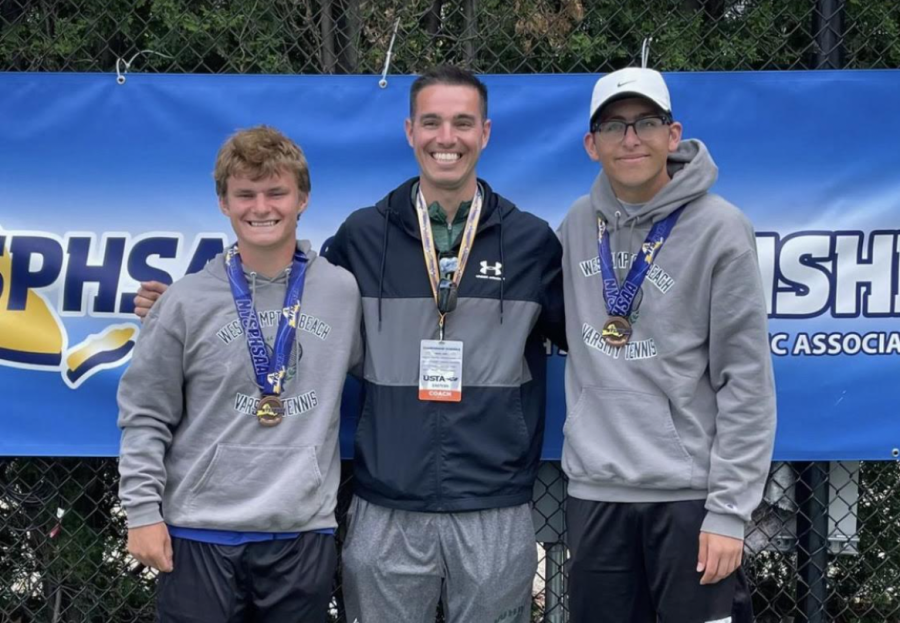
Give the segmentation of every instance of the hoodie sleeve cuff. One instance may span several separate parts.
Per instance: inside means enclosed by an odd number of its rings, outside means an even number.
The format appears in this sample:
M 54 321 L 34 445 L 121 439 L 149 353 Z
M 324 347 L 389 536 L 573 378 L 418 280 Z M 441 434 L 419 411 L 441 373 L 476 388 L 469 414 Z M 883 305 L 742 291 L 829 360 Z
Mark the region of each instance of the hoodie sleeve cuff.
M 736 539 L 743 540 L 745 535 L 745 523 L 739 516 L 722 514 L 708 511 L 701 527 L 701 532 L 716 534 Z
M 163 520 L 158 503 L 153 502 L 130 507 L 126 509 L 127 523 L 128 528 L 131 529 L 162 522 Z

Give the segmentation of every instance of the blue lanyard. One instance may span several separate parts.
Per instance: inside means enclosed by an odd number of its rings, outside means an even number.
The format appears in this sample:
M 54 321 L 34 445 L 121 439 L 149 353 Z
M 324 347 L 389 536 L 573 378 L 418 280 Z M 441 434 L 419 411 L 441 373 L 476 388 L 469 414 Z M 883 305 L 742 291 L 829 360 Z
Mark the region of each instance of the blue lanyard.
M 631 313 L 633 303 L 652 264 L 655 257 L 670 234 L 683 210 L 687 206 L 683 206 L 654 224 L 641 247 L 641 252 L 634 260 L 624 282 L 620 289 L 615 272 L 612 255 L 606 223 L 598 217 L 598 253 L 601 270 L 603 292 L 608 316 L 627 318 Z
M 272 358 L 270 359 L 260 326 L 258 316 L 253 304 L 251 292 L 244 273 L 239 253 L 236 244 L 227 250 L 225 257 L 226 270 L 240 323 L 247 338 L 247 342 L 257 382 L 264 396 L 271 395 L 278 396 L 282 390 L 282 382 L 286 374 L 288 360 L 292 352 L 300 306 L 303 294 L 308 258 L 298 250 L 294 255 L 282 312 L 277 329 Z

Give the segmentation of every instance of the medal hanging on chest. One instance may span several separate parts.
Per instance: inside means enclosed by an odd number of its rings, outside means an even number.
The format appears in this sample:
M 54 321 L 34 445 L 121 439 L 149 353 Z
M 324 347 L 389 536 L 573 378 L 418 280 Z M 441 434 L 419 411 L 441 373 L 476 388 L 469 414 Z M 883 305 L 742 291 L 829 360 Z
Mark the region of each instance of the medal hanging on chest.
M 264 395 L 259 401 L 257 409 L 257 417 L 260 425 L 266 427 L 270 427 L 278 425 L 283 420 L 284 412 L 283 404 L 279 397 L 272 395 Z
M 601 335 L 610 347 L 621 347 L 628 343 L 634 331 L 629 319 L 635 299 L 657 254 L 670 234 L 685 206 L 682 206 L 652 226 L 641 248 L 641 252 L 637 254 L 621 287 L 616 276 L 606 223 L 598 217 L 598 254 L 601 270 L 602 291 L 608 317 L 604 324 Z
M 280 396 L 296 334 L 296 329 L 303 292 L 308 259 L 299 249 L 294 255 L 283 306 L 279 320 L 271 356 L 264 340 L 248 283 L 244 274 L 237 245 L 233 245 L 225 255 L 226 270 L 237 312 L 247 343 L 256 381 L 262 395 L 257 406 L 257 419 L 261 426 L 272 427 L 281 423 L 285 414 L 284 406 Z

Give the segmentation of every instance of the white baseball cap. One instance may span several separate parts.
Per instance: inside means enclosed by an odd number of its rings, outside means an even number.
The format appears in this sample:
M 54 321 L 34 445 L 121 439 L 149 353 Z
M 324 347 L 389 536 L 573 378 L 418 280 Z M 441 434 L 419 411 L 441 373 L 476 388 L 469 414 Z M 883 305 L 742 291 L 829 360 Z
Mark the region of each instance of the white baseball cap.
M 631 67 L 612 72 L 600 78 L 595 84 L 591 101 L 589 122 L 593 120 L 598 111 L 610 102 L 630 96 L 638 96 L 648 99 L 657 105 L 666 113 L 671 114 L 671 105 L 669 91 L 661 74 L 655 70 L 644 68 Z

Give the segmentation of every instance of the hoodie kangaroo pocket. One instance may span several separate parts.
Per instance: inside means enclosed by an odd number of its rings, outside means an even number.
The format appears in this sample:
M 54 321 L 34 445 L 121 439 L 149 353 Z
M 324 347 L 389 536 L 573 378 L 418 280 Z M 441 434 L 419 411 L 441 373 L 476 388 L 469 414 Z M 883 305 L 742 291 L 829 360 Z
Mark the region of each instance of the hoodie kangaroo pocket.
M 570 477 L 598 484 L 610 484 L 672 490 L 690 488 L 693 461 L 681 443 L 673 423 L 668 401 L 664 396 L 639 392 L 588 387 L 583 390 L 577 402 L 568 415 L 564 430 L 565 437 L 562 461 L 563 466 Z
M 322 502 L 322 479 L 314 446 L 252 446 L 232 444 L 219 444 L 209 465 L 198 481 L 192 486 L 187 509 L 192 523 L 227 530 L 289 532 L 301 527 L 319 512 Z

